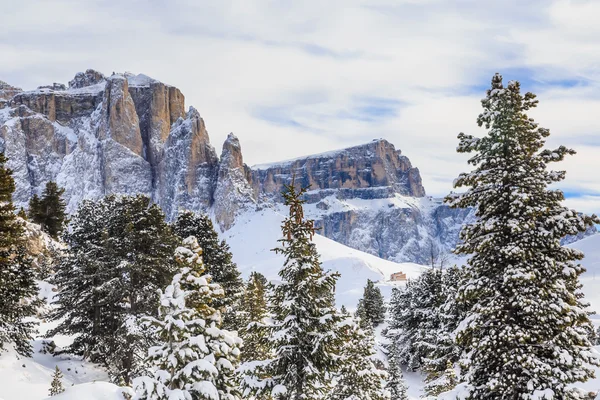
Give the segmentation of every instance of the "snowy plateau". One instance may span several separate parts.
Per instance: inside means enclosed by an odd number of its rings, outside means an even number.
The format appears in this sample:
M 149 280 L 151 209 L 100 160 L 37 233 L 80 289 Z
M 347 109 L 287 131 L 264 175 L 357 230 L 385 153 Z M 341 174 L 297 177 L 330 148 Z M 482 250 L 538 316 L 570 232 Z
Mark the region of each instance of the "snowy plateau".
M 230 246 L 236 262 L 245 278 L 254 270 L 275 281 L 283 259 L 272 251 L 281 235 L 280 224 L 287 212 L 280 195 L 283 185 L 295 177 L 297 182 L 311 188 L 306 197 L 306 215 L 316 221 L 320 233 L 315 240 L 324 268 L 340 272 L 336 293 L 337 303 L 354 310 L 367 279 L 374 280 L 388 299 L 393 287 L 404 283 L 390 281 L 391 273 L 404 272 L 409 279 L 417 276 L 425 269 L 432 246 L 440 253 L 449 253 L 456 243 L 461 225 L 474 217 L 471 210 L 450 209 L 442 201 L 427 196 L 417 168 L 394 145 L 382 139 L 354 147 L 277 163 L 248 167 L 243 161 L 240 140 L 230 133 L 219 157 L 210 142 L 204 121 L 193 107 L 185 110 L 184 96 L 178 89 L 143 75 L 121 74 L 106 76 L 93 70 L 77 74 L 68 85 L 54 84 L 26 92 L 0 81 L 0 150 L 6 153 L 17 184 L 14 199 L 17 206 L 26 206 L 31 195 L 40 194 L 46 182 L 53 180 L 66 189 L 65 196 L 70 212 L 84 199 L 97 199 L 109 194 L 145 194 L 162 207 L 167 217 L 172 220 L 181 209 L 208 212 Z M 43 352 L 43 335 L 54 325 L 41 320 L 32 358 L 22 358 L 10 349 L 0 355 L 0 400 L 40 400 L 46 398 L 54 368 L 58 365 L 63 372 L 66 392 L 52 398 L 58 400 L 122 400 L 121 389 L 107 382 L 108 376 L 103 370 L 83 360 L 67 356 L 54 357 Z M 588 270 L 582 277 L 583 290 L 593 310 L 600 310 L 600 236 L 592 229 L 580 237 L 568 239 L 570 246 L 586 252 L 583 264 Z M 422 377 L 415 373 L 405 373 L 411 399 L 418 399 L 422 394 Z M 40 281 L 40 294 L 52 308 L 52 288 Z M 600 374 L 598 378 L 580 386 L 590 390 L 600 390 Z M 66 346 L 72 337 L 53 337 L 58 346 Z

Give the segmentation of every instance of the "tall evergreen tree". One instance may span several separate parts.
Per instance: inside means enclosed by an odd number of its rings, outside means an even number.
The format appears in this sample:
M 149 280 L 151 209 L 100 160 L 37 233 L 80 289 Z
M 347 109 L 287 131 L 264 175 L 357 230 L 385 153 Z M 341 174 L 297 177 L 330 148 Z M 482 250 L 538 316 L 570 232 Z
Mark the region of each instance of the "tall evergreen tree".
M 404 378 L 400 363 L 398 361 L 395 353 L 393 351 L 390 353 L 388 353 L 388 378 L 385 386 L 390 395 L 391 400 L 408 400 L 407 387 Z
M 56 366 L 52 377 L 51 386 L 49 390 L 49 394 L 50 396 L 54 396 L 64 392 L 65 390 L 62 381 L 63 375 L 60 369 Z
M 64 229 L 67 221 L 66 212 L 66 204 L 62 198 L 65 188 L 59 188 L 55 181 L 48 181 L 40 199 L 36 194 L 30 199 L 29 208 L 29 212 L 32 222 L 40 224 L 43 230 L 54 238 L 58 238 Z
M 394 348 L 387 350 L 395 354 L 397 362 L 414 371 L 422 368 L 424 362 L 432 353 L 435 347 L 435 339 L 431 336 L 435 336 L 439 328 L 440 322 L 438 312 L 443 303 L 442 288 L 442 271 L 435 269 L 427 269 L 417 279 L 409 280 L 404 288 L 397 287 L 393 289 L 390 304 L 390 321 L 387 333 L 390 347 Z
M 14 212 L 15 208 L 12 202 L 12 194 L 15 189 L 12 171 L 4 166 L 7 160 L 2 152 L 0 154 L 0 349 L 3 349 L 5 344 L 10 343 L 14 344 L 18 352 L 24 355 L 30 355 L 32 350 L 30 342 L 35 331 L 36 324 L 28 318 L 34 315 L 40 302 L 36 295 L 38 290 L 31 258 L 27 253 L 24 242 L 23 233 L 23 227 Z
M 11 249 L 20 241 L 23 231 L 23 227 L 14 214 L 15 208 L 12 202 L 12 195 L 15 189 L 15 185 L 11 170 L 5 166 L 7 160 L 3 153 L 0 153 L 0 252 L 0 263 L 8 262 L 11 255 Z
M 546 397 L 565 399 L 575 398 L 569 388 L 570 384 L 586 380 L 594 376 L 593 367 L 600 362 L 590 351 L 590 344 L 586 334 L 590 323 L 577 278 L 585 270 L 576 262 L 584 257 L 581 252 L 561 246 L 560 241 L 564 236 L 576 234 L 599 222 L 597 217 L 585 216 L 561 206 L 564 196 L 560 190 L 549 189 L 548 185 L 565 179 L 564 171 L 549 171 L 548 164 L 562 160 L 575 152 L 562 146 L 552 150 L 544 149 L 545 138 L 549 137 L 549 130 L 540 127 L 525 113 L 538 104 L 533 93 L 520 94 L 520 83 L 513 81 L 504 86 L 500 75 L 496 74 L 482 104 L 484 109 L 477 119 L 478 124 L 489 130 L 482 139 L 460 133 L 458 151 L 462 153 L 475 153 L 469 162 L 474 168 L 473 172 L 460 174 L 454 186 L 468 188 L 464 194 L 447 197 L 451 207 L 475 207 L 478 219 L 463 227 L 456 253 L 470 255 L 467 269 L 468 279 L 459 291 L 460 299 L 473 302 L 458 333 L 458 339 L 465 347 L 470 360 L 466 379 L 472 388 L 470 399 L 525 399 Z
M 244 285 L 241 275 L 236 265 L 232 260 L 232 254 L 228 245 L 224 240 L 220 240 L 211 220 L 206 214 L 199 214 L 189 211 L 183 211 L 178 216 L 173 225 L 174 232 L 182 239 L 192 236 L 196 237 L 203 250 L 203 260 L 208 269 L 208 273 L 212 276 L 213 282 L 221 285 L 226 293 L 223 297 L 215 300 L 213 306 L 221 310 L 223 317 L 223 327 L 232 330 L 239 329 L 241 321 L 237 321 L 235 309 L 239 307 L 239 302 L 243 293 Z
M 279 240 L 281 246 L 273 250 L 285 257 L 284 267 L 279 272 L 281 280 L 274 288 L 271 297 L 272 332 L 270 338 L 275 350 L 273 358 L 256 369 L 254 379 L 250 379 L 251 370 L 244 382 L 245 394 L 252 391 L 260 396 L 266 393 L 279 400 L 302 400 L 319 398 L 325 395 L 330 389 L 331 378 L 337 367 L 339 348 L 339 340 L 335 329 L 339 320 L 339 315 L 334 305 L 334 288 L 339 275 L 323 271 L 315 245 L 312 240 L 315 233 L 314 221 L 304 219 L 302 196 L 307 189 L 296 191 L 293 185 L 287 185 L 283 194 L 286 205 L 290 207 L 289 216 L 283 221 L 282 228 L 283 238 Z
M 431 350 L 423 362 L 423 370 L 427 373 L 425 391 L 429 396 L 436 396 L 441 393 L 452 389 L 458 382 L 455 370 L 464 348 L 455 340 L 455 332 L 459 324 L 465 317 L 467 306 L 457 301 L 458 288 L 462 285 L 464 277 L 464 269 L 455 266 L 444 270 L 442 277 L 442 295 L 443 303 L 436 311 L 436 324 L 438 328 L 429 332 L 426 339 Z
M 252 361 L 263 361 L 269 358 L 271 354 L 271 347 L 268 337 L 268 328 L 265 320 L 268 314 L 267 293 L 267 279 L 261 274 L 254 271 L 250 275 L 241 303 L 241 307 L 240 311 L 242 315 L 243 326 L 240 330 L 240 336 L 242 337 L 244 344 L 241 358 L 243 362 Z
M 385 321 L 385 317 L 386 309 L 383 296 L 379 287 L 375 286 L 374 282 L 370 280 L 367 280 L 367 284 L 364 289 L 363 297 L 359 302 L 356 315 L 360 318 L 360 323 L 362 328 L 372 328 L 376 327 Z
M 36 193 L 29 199 L 28 212 L 28 216 L 31 221 L 35 223 L 40 224 L 42 220 L 41 201 L 40 197 Z
M 72 220 L 71 229 L 65 236 L 70 251 L 62 258 L 53 280 L 59 289 L 57 306 L 51 317 L 60 323 L 49 335 L 62 334 L 75 335 L 75 341 L 63 351 L 69 353 L 82 355 L 107 367 L 114 381 L 130 383 L 133 376 L 142 369 L 148 346 L 152 344 L 145 330 L 140 327 L 140 319 L 146 316 L 154 316 L 156 312 L 157 290 L 168 285 L 177 268 L 172 255 L 179 241 L 166 223 L 162 211 L 146 197 L 140 195 L 132 197 L 109 196 L 99 201 L 83 200 Z
M 374 342 L 373 330 L 369 327 L 365 330 L 361 329 L 357 321 L 348 315 L 342 315 L 343 319 L 338 325 L 338 332 L 343 344 L 340 350 L 339 370 L 336 385 L 328 398 L 332 400 L 380 400 L 389 399 L 388 393 L 384 388 L 384 379 L 388 376 L 385 372 L 377 369 L 373 362 L 375 340 Z
M 171 284 L 161 293 L 159 314 L 158 318 L 147 317 L 145 323 L 151 326 L 160 339 L 160 344 L 149 350 L 149 362 L 155 366 L 153 376 L 137 378 L 135 382 L 139 398 L 151 400 L 186 399 L 209 400 L 219 399 L 226 400 L 239 400 L 237 384 L 233 379 L 234 367 L 239 355 L 239 347 L 241 340 L 236 335 L 220 329 L 220 312 L 211 307 L 213 300 L 223 295 L 223 291 L 219 284 L 210 283 L 210 276 L 201 275 L 204 269 L 199 246 L 194 236 L 184 239 L 184 246 L 177 248 L 177 258 L 182 268 L 174 277 Z

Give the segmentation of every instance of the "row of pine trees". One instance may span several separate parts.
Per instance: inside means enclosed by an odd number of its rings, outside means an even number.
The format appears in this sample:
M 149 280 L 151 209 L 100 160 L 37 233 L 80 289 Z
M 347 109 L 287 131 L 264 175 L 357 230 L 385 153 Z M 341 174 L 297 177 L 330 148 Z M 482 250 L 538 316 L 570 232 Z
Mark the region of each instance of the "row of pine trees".
M 460 133 L 458 152 L 471 153 L 472 172 L 461 174 L 454 185 L 466 191 L 446 197 L 450 207 L 475 208 L 477 219 L 463 227 L 455 253 L 468 257 L 465 268 L 430 269 L 404 286 L 395 288 L 387 311 L 379 289 L 369 280 L 355 315 L 335 306 L 334 291 L 339 274 L 323 271 L 314 242 L 314 222 L 303 215 L 303 190 L 295 188 L 293 180 L 282 195 L 290 213 L 283 222 L 279 246 L 273 249 L 285 259 L 278 281 L 270 283 L 256 271 L 243 283 L 226 243 L 219 240 L 208 217 L 184 211 L 169 225 L 160 209 L 144 196 L 115 196 L 83 201 L 70 219 L 67 231 L 61 189 L 50 183 L 40 198 L 32 198 L 28 217 L 67 245 L 55 264 L 50 279 L 58 288 L 57 301 L 49 318 L 59 322 L 50 334 L 74 335 L 74 343 L 58 352 L 80 355 L 104 366 L 116 383 L 134 388 L 125 394 L 140 399 L 375 400 L 408 398 L 402 370 L 420 371 L 426 375 L 426 394 L 434 398 L 459 387 L 468 399 L 582 399 L 589 395 L 572 386 L 593 377 L 600 360 L 591 349 L 593 329 L 578 277 L 585 271 L 578 263 L 584 255 L 561 245 L 561 238 L 582 232 L 600 220 L 562 207 L 563 193 L 548 186 L 564 179 L 565 172 L 548 170 L 548 166 L 575 152 L 562 146 L 552 151 L 543 147 L 550 131 L 540 127 L 525 113 L 538 104 L 533 93 L 521 94 L 518 81 L 504 86 L 501 75 L 494 75 L 477 122 L 489 131 L 482 139 Z M 15 186 L 2 154 L 0 157 L 0 344 L 11 343 L 23 354 L 30 354 L 34 324 L 28 317 L 37 311 L 35 269 L 24 243 L 23 228 L 10 199 Z M 387 319 L 385 329 L 388 372 L 374 358 L 374 333 Z

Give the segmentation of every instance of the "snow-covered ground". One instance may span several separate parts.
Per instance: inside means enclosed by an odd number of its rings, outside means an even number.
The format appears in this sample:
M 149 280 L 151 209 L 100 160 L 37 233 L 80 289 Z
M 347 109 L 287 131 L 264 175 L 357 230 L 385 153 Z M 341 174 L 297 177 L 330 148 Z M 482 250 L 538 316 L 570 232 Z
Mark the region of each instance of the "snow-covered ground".
M 320 235 L 315 235 L 314 241 L 320 254 L 324 270 L 338 271 L 341 275 L 336 288 L 336 299 L 339 306 L 344 305 L 349 309 L 354 309 L 363 293 L 363 289 L 368 279 L 377 282 L 384 295 L 389 298 L 393 286 L 404 283 L 389 281 L 391 273 L 404 272 L 408 278 L 417 277 L 426 267 L 412 263 L 395 263 L 348 247 Z M 287 210 L 279 208 L 266 208 L 259 212 L 251 212 L 241 216 L 235 226 L 225 233 L 224 237 L 231 247 L 234 259 L 243 275 L 247 277 L 253 271 L 260 272 L 270 280 L 277 280 L 279 270 L 283 263 L 284 257 L 270 250 L 278 246 L 277 240 L 281 238 L 281 230 L 280 226 Z
M 98 381 L 108 381 L 107 373 L 93 364 L 82 360 L 78 357 L 62 356 L 55 356 L 42 352 L 44 337 L 47 332 L 54 327 L 56 323 L 51 323 L 41 320 L 38 332 L 38 336 L 33 343 L 33 357 L 29 358 L 21 357 L 11 348 L 0 354 L 0 400 L 40 400 L 47 397 L 55 367 L 58 366 L 64 376 L 62 381 L 65 388 L 74 387 L 80 384 Z M 40 295 L 50 303 L 52 298 L 52 286 L 40 281 Z M 65 346 L 71 342 L 72 338 L 63 336 L 53 337 L 55 344 L 59 347 Z M 101 399 L 114 400 L 107 397 L 94 397 L 82 396 L 78 399 Z

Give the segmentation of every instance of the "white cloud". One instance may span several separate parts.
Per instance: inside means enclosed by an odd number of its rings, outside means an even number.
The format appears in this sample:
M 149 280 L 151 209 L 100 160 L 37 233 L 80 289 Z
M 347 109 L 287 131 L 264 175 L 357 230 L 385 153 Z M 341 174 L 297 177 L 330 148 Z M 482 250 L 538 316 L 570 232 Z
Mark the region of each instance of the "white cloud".
M 598 73 L 600 38 L 597 34 L 598 4 L 590 1 L 422 1 L 330 1 L 276 2 L 264 0 L 146 2 L 95 1 L 85 2 L 47 0 L 34 7 L 13 1 L 2 9 L 6 22 L 0 40 L 0 79 L 28 89 L 54 81 L 66 82 L 78 71 L 93 67 L 107 73 L 114 71 L 141 72 L 181 88 L 188 104 L 197 107 L 205 119 L 214 144 L 218 148 L 230 130 L 240 136 L 246 161 L 251 164 L 289 158 L 365 142 L 381 136 L 391 141 L 421 170 L 428 193 L 438 196 L 450 191 L 452 179 L 466 167 L 466 157 L 455 153 L 457 133 L 481 133 L 475 122 L 485 87 L 494 72 L 507 72 L 506 79 L 522 78 L 525 90 L 533 90 L 539 95 L 540 107 L 532 115 L 553 133 L 550 144 L 564 143 L 581 151 L 563 166 L 570 172 L 564 186 L 588 193 L 600 193 L 596 172 L 600 166 L 596 156 L 600 141 Z M 587 204 L 600 212 L 600 203 L 591 198 Z

